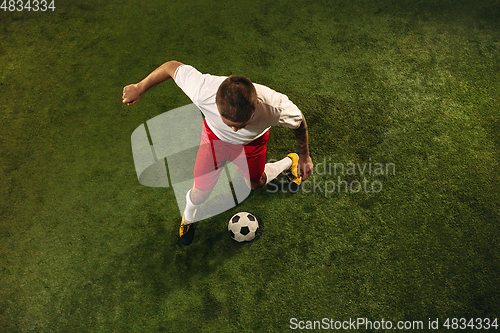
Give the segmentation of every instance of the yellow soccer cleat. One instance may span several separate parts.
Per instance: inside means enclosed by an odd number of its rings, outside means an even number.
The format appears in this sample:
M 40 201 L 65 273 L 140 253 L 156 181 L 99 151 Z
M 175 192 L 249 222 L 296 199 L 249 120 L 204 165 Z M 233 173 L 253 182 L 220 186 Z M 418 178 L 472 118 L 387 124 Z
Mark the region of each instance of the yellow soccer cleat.
M 291 186 L 290 188 L 294 194 L 295 193 L 299 190 L 301 183 L 301 176 L 299 175 L 298 164 L 299 156 L 295 153 L 291 153 L 286 156 L 292 159 L 292 164 L 289 169 L 285 171 L 288 178 L 290 182 L 294 183 L 293 187 L 293 190 Z
M 194 222 L 185 220 L 184 214 L 183 214 L 181 223 L 179 231 L 179 235 L 182 243 L 185 245 L 189 245 L 192 243 L 197 223 L 192 223 Z M 185 222 L 189 222 L 186 225 Z

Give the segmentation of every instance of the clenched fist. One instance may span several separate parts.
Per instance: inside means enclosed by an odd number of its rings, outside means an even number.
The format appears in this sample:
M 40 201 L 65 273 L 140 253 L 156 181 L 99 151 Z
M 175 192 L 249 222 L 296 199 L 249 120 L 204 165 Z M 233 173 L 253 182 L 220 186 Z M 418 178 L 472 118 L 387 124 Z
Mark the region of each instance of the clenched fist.
M 128 105 L 132 105 L 138 101 L 142 93 L 139 88 L 137 84 L 132 84 L 124 87 L 123 92 L 122 98 L 122 102 Z

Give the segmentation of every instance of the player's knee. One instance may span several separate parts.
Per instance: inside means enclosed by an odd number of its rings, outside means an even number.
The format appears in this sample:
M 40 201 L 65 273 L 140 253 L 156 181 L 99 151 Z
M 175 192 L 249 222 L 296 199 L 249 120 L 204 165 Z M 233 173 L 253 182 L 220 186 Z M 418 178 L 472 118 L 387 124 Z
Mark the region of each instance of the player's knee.
M 263 184 L 262 185 L 259 181 L 259 183 L 251 183 L 251 190 L 254 190 L 260 188 Z
M 191 200 L 194 205 L 199 205 L 206 201 L 207 200 L 209 195 L 210 195 L 210 191 L 202 191 L 197 189 L 193 187 L 192 191 L 191 192 Z
M 265 174 L 265 172 L 258 183 L 251 182 L 251 187 L 250 185 L 251 190 L 253 190 L 257 189 L 261 187 L 265 184 L 267 179 Z

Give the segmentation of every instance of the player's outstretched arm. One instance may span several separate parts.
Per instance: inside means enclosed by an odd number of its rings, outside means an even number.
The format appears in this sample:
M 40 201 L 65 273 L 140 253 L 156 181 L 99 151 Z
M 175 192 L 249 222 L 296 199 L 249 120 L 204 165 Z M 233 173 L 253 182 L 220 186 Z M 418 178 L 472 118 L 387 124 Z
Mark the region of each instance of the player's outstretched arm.
M 312 174 L 313 168 L 313 163 L 309 153 L 308 140 L 308 134 L 307 123 L 304 117 L 302 121 L 298 128 L 294 130 L 295 137 L 296 137 L 299 148 L 299 159 L 298 166 L 301 171 L 302 175 L 302 179 L 305 180 Z
M 176 70 L 183 63 L 173 60 L 165 63 L 160 66 L 148 75 L 148 76 L 138 83 L 128 85 L 123 89 L 122 102 L 128 105 L 132 105 L 138 101 L 141 95 L 151 87 L 157 84 L 167 80 L 173 77 Z

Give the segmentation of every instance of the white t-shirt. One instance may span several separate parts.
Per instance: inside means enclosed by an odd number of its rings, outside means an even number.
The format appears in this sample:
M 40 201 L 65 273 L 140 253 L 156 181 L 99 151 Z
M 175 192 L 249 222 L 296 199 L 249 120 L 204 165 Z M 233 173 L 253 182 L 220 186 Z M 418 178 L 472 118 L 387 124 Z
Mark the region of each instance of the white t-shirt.
M 254 83 L 256 90 L 259 102 L 256 107 L 254 116 L 250 122 L 243 128 L 235 132 L 229 127 L 222 120 L 215 101 L 217 91 L 219 86 L 227 77 L 202 74 L 190 65 L 181 65 L 177 69 L 174 75 L 175 82 L 200 110 L 204 115 L 208 126 L 219 139 L 226 142 L 242 145 L 247 144 L 264 134 L 270 127 L 279 125 L 294 129 L 299 127 L 303 117 L 301 112 L 296 105 L 292 103 L 286 95 L 277 92 L 265 86 Z

